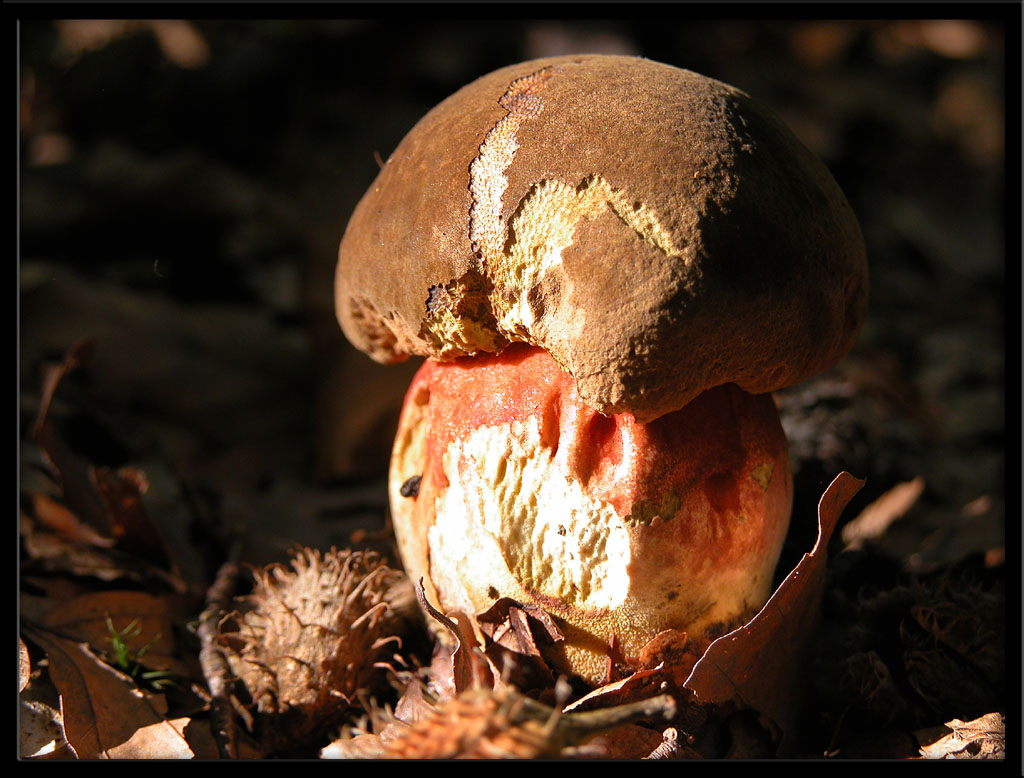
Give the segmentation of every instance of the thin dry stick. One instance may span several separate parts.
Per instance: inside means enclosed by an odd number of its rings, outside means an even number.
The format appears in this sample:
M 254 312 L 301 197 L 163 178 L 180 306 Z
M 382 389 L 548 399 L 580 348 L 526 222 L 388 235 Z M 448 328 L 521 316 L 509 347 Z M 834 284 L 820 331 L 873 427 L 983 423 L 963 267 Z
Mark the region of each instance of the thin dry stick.
M 230 687 L 233 676 L 217 640 L 219 623 L 224 613 L 230 612 L 232 598 L 236 590 L 240 574 L 240 560 L 241 544 L 236 541 L 230 549 L 227 560 L 220 567 L 213 583 L 207 592 L 206 605 L 199 619 L 198 632 L 200 643 L 199 661 L 211 695 L 211 730 L 221 758 L 237 758 L 237 734 L 232 704 L 230 700 Z
M 666 693 L 654 697 L 601 709 L 563 714 L 559 722 L 559 727 L 568 734 L 580 736 L 614 728 L 642 719 L 659 718 L 669 721 L 676 716 L 678 706 L 674 698 Z M 524 712 L 526 716 L 536 718 L 539 714 L 534 701 L 529 698 L 524 698 Z

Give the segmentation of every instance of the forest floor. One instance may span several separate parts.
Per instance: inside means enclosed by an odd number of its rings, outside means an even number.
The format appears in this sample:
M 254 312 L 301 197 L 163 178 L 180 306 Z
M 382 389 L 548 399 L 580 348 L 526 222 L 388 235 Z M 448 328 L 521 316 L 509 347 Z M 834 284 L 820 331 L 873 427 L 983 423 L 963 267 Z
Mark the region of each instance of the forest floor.
M 1016 593 L 1018 560 L 1006 561 L 1006 292 L 1018 279 L 1007 276 L 1004 105 L 1006 42 L 1000 21 L 902 22 L 699 22 L 646 26 L 636 22 L 407 23 L 357 22 L 32 22 L 21 23 L 19 303 L 21 614 L 24 675 L 22 756 L 217 756 L 199 620 L 226 561 L 259 567 L 288 561 L 293 549 L 370 548 L 394 559 L 388 532 L 385 472 L 399 405 L 416 364 L 379 367 L 347 345 L 333 317 L 332 270 L 345 221 L 381 162 L 420 115 L 471 78 L 514 61 L 574 50 L 638 54 L 719 77 L 772 106 L 829 165 L 861 220 L 871 271 L 870 313 L 856 348 L 839 367 L 776 395 L 796 473 L 793 529 L 779 568 L 780 580 L 814 545 L 818 499 L 843 470 L 866 482 L 841 515 L 829 546 L 820 622 L 805 671 L 805 701 L 794 755 L 819 759 L 1003 756 L 1002 719 L 1021 691 L 1006 670 L 1006 571 Z

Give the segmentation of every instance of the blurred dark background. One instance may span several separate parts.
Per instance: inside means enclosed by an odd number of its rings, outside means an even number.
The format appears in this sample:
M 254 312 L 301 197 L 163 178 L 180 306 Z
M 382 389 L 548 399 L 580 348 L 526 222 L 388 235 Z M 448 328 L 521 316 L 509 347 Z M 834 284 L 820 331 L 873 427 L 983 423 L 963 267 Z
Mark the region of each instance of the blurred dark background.
M 1006 31 L 1002 20 L 804 21 L 657 21 L 645 18 L 632 21 L 72 21 L 26 20 L 20 23 L 20 358 L 23 423 L 27 425 L 38 406 L 39 368 L 85 336 L 96 340 L 95 357 L 59 397 L 69 408 L 63 423 L 74 444 L 96 463 L 140 465 L 151 475 L 153 502 L 173 503 L 174 484 L 189 483 L 204 492 L 224 522 L 278 542 L 343 543 L 351 525 L 384 521 L 383 475 L 400 398 L 415 365 L 381 368 L 347 346 L 334 320 L 332 278 L 337 247 L 350 212 L 398 141 L 431 106 L 479 75 L 522 59 L 573 52 L 632 53 L 704 73 L 739 87 L 774 109 L 828 164 L 860 217 L 870 260 L 872 307 L 859 343 L 843 366 L 778 396 L 797 471 L 797 516 L 811 515 L 823 488 L 841 468 L 869 479 L 858 508 L 900 483 L 922 478 L 923 496 L 884 534 L 889 554 L 922 570 L 972 552 L 1002 548 L 1004 482 L 1005 148 Z

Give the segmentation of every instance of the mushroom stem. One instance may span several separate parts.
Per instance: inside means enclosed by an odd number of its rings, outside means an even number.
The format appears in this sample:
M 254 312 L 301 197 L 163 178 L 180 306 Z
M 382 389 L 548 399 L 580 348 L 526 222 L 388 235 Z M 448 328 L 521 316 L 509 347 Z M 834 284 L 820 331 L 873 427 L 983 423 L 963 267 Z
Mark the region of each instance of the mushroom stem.
M 503 596 L 557 616 L 566 640 L 540 648 L 551 668 L 598 683 L 605 674 L 612 637 L 618 639 L 622 662 L 634 665 L 644 646 L 665 629 L 685 631 L 695 638 L 753 614 L 769 596 L 772 573 L 787 529 L 792 496 L 787 444 L 771 396 L 750 396 L 732 385 L 711 389 L 685 408 L 641 425 L 629 414 L 605 416 L 583 404 L 572 380 L 545 351 L 519 344 L 498 355 L 484 355 L 447 364 L 426 362 L 409 390 L 394 449 L 390 480 L 392 512 L 398 544 L 410 576 L 424 581 L 425 595 L 445 613 L 482 614 Z M 401 487 L 415 474 L 423 475 L 415 497 Z

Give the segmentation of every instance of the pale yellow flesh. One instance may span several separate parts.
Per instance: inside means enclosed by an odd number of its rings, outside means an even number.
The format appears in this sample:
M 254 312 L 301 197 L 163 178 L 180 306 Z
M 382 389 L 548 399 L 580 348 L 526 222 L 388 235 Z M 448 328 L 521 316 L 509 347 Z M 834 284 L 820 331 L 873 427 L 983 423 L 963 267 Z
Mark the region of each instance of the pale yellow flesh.
M 541 445 L 536 416 L 525 422 L 478 428 L 466 440 L 453 442 L 444 456 L 444 467 L 450 486 L 436 501 L 436 521 L 428 533 L 434 584 L 455 599 L 450 604 L 470 614 L 477 605 L 463 582 L 472 581 L 485 591 L 492 588 L 501 595 L 523 599 L 525 592 L 535 592 L 581 610 L 612 609 L 621 606 L 630 586 L 626 575 L 631 553 L 627 528 L 611 506 L 586 497 L 579 482 L 567 480 Z
M 508 424 L 478 427 L 467 438 L 450 442 L 442 461 L 448 485 L 437 497 L 432 510 L 434 521 L 425 534 L 426 548 L 412 548 L 414 532 L 403 532 L 402 507 L 410 502 L 396 493 L 401 474 L 423 470 L 422 417 L 414 413 L 407 418 L 396 444 L 393 462 L 392 495 L 400 547 L 411 576 L 424 579 L 429 596 L 446 613 L 457 618 L 482 613 L 500 596 L 546 608 L 571 635 L 558 650 L 563 664 L 591 683 L 598 683 L 607 671 L 607 644 L 613 635 L 625 653 L 636 655 L 660 630 L 681 625 L 696 636 L 710 624 L 730 622 L 751 614 L 767 597 L 782 535 L 764 557 L 745 569 L 716 571 L 714 559 L 706 559 L 700 565 L 715 581 L 699 580 L 670 602 L 663 597 L 666 581 L 677 581 L 674 570 L 637 578 L 637 569 L 644 569 L 644 561 L 636 557 L 643 533 L 659 532 L 658 527 L 630 527 L 611 505 L 588 497 L 580 483 L 566 476 L 563 449 L 556 453 L 542 446 L 536 416 Z M 755 463 L 747 477 L 767 492 L 774 465 L 770 462 Z

